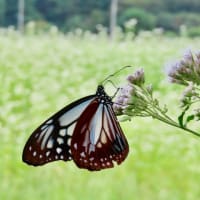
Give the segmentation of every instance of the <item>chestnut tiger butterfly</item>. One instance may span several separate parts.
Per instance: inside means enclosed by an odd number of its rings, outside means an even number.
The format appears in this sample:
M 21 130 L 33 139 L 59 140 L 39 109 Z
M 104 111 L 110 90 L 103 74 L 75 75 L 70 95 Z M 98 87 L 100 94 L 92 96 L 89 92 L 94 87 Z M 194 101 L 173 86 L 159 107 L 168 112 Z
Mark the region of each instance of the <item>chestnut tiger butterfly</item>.
M 100 84 L 97 88 L 96 94 L 84 97 L 71 103 L 50 117 L 33 132 L 26 143 L 23 151 L 22 160 L 29 165 L 38 166 L 54 161 L 59 160 L 68 161 L 73 160 L 78 167 L 90 170 L 91 172 L 114 167 L 114 163 L 120 164 L 124 161 L 128 154 L 129 150 L 129 146 L 126 138 L 121 128 L 113 109 L 113 105 L 112 98 L 105 93 L 103 84 Z M 107 77 L 102 83 L 108 79 L 109 77 L 114 75 L 123 69 L 123 68 L 113 74 Z

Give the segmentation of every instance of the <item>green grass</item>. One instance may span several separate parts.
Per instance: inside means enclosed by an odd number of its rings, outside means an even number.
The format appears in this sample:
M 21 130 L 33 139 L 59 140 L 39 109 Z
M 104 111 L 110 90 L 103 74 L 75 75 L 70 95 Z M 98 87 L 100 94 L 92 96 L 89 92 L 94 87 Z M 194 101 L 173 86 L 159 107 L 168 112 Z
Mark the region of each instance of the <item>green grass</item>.
M 128 73 L 138 67 L 144 67 L 147 81 L 153 84 L 162 101 L 171 106 L 171 113 L 176 114 L 178 109 L 174 104 L 177 100 L 177 93 L 180 89 L 167 83 L 163 71 L 163 65 L 167 60 L 179 57 L 185 48 L 190 47 L 197 51 L 200 46 L 199 40 L 192 40 L 184 38 L 139 38 L 134 41 L 118 42 L 110 43 L 103 38 L 85 38 L 38 36 L 21 37 L 14 34 L 7 36 L 0 35 L 0 72 L 1 88 L 0 109 L 0 199 L 13 200 L 27 199 L 32 200 L 62 199 L 69 200 L 79 199 L 84 200 L 92 199 L 107 200 L 135 200 L 161 200 L 195 200 L 200 198 L 200 139 L 154 120 L 148 119 L 137 119 L 121 124 L 130 144 L 130 153 L 127 159 L 121 165 L 114 168 L 97 172 L 90 172 L 78 169 L 73 162 L 56 162 L 40 167 L 35 168 L 22 163 L 21 156 L 24 145 L 31 132 L 43 121 L 53 113 L 73 100 L 95 92 L 97 84 L 110 74 L 125 65 L 136 66 L 132 69 L 123 71 L 120 75 L 112 79 L 116 85 L 124 84 L 123 80 Z

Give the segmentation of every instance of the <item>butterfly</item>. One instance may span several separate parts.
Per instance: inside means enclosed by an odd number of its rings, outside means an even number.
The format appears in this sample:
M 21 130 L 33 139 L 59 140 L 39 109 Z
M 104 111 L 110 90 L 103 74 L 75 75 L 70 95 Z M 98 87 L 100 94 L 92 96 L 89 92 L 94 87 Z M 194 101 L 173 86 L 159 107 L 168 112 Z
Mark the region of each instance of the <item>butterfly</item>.
M 43 165 L 50 162 L 58 160 L 68 161 L 73 160 L 78 167 L 92 171 L 96 171 L 114 167 L 115 163 L 119 164 L 124 161 L 128 154 L 129 150 L 129 146 L 126 138 L 114 113 L 112 98 L 106 94 L 103 86 L 99 85 L 97 89 L 96 94 L 84 97 L 68 105 L 56 113 L 39 126 L 31 135 L 24 147 L 22 159 L 27 164 L 35 166 Z

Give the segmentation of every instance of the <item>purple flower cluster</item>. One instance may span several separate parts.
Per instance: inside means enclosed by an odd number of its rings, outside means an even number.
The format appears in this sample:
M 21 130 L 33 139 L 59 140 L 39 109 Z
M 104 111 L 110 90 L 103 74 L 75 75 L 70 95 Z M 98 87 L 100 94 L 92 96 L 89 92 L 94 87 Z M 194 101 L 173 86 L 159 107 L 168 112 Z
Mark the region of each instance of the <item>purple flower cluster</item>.
M 141 114 L 145 109 L 147 105 L 146 96 L 144 96 L 149 92 L 151 92 L 152 88 L 148 86 L 146 89 L 144 86 L 145 81 L 144 74 L 144 70 L 142 69 L 138 69 L 135 73 L 128 76 L 127 78 L 128 84 L 121 88 L 119 93 L 117 97 L 113 106 L 114 110 L 117 115 L 121 115 L 136 116 L 141 115 Z M 144 91 L 145 88 L 145 92 Z
M 141 67 L 141 69 L 139 69 L 133 74 L 128 76 L 127 78 L 128 82 L 132 85 L 136 85 L 139 86 L 143 85 L 145 81 L 144 75 L 144 71 Z
M 183 56 L 183 58 L 178 61 L 175 62 L 168 65 L 167 68 L 169 68 L 168 70 L 168 74 L 170 82 L 179 84 L 184 85 L 189 85 L 189 82 L 192 82 L 196 84 L 196 85 L 200 85 L 200 52 L 198 52 L 194 54 L 192 54 L 191 50 L 187 50 Z
M 120 89 L 120 92 L 116 99 L 114 104 L 113 106 L 114 110 L 117 115 L 121 115 L 124 114 L 124 109 L 126 109 L 129 105 L 131 102 L 131 95 L 133 92 L 133 88 L 131 86 L 127 85 L 126 85 Z

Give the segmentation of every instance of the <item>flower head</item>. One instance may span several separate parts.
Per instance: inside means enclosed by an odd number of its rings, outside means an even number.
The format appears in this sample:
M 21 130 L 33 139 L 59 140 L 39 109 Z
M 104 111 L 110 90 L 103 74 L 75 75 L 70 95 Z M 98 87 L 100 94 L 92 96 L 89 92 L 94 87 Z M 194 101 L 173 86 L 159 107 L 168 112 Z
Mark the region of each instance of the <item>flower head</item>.
M 128 76 L 127 79 L 130 84 L 134 84 L 140 86 L 143 84 L 144 84 L 145 80 L 144 75 L 144 71 L 141 67 L 141 69 L 139 69 L 136 71 L 135 72 L 135 73 Z
M 151 85 L 149 85 L 145 87 L 144 85 L 145 81 L 144 76 L 144 70 L 142 69 L 138 69 L 140 70 L 136 70 L 133 74 L 130 74 L 127 78 L 127 80 L 128 84 L 122 87 L 116 99 L 113 107 L 115 112 L 117 115 L 136 116 L 144 116 L 149 103 L 148 101 L 152 96 L 152 94 L 153 90 Z
M 193 55 L 191 51 L 192 50 L 187 50 L 181 59 L 175 62 L 170 63 L 167 67 L 168 69 L 168 75 L 170 82 L 179 84 L 184 85 L 189 85 L 190 82 L 192 82 L 198 85 L 200 84 L 200 53 Z
M 183 60 L 185 64 L 185 65 L 190 66 L 193 64 L 194 60 L 192 52 L 190 49 L 188 49 L 184 52 L 183 56 Z

